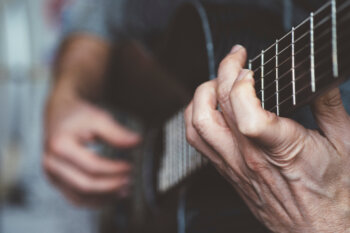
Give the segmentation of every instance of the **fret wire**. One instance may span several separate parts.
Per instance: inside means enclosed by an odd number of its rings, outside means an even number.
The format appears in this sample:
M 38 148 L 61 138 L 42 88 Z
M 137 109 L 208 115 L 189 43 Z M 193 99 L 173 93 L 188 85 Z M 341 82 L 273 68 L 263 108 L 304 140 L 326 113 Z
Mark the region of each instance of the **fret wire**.
M 174 158 L 175 158 L 174 154 L 175 149 L 174 140 L 174 133 L 176 129 L 174 118 L 172 120 L 172 127 L 171 129 L 172 135 L 171 148 L 172 146 L 171 153 L 171 182 L 174 183 L 175 179 L 175 173 L 176 175 L 175 168 L 175 163 Z
M 276 111 L 277 109 L 276 113 L 278 117 L 280 114 L 279 107 L 278 103 L 279 105 L 279 90 L 278 73 L 278 40 L 276 40 L 275 52 L 276 52 L 275 69 L 276 74 L 275 72 L 276 88 L 276 102 L 277 106 Z
M 295 55 L 297 55 L 302 52 L 304 52 L 302 51 L 308 47 L 310 46 L 308 45 L 303 46 L 302 48 L 295 52 Z M 331 31 L 328 28 L 326 32 L 325 30 L 325 34 L 323 34 L 317 37 L 315 40 L 316 41 L 318 40 L 327 33 Z M 281 64 L 278 65 L 280 66 L 284 64 L 290 60 L 291 60 L 291 57 L 286 58 Z M 272 69 L 267 73 L 264 75 L 266 76 L 274 71 L 274 69 Z M 275 58 L 275 57 L 276 56 L 272 57 Z
M 341 5 L 342 8 L 338 8 L 338 10 L 335 12 L 337 13 L 341 11 L 339 9 L 344 9 L 345 7 L 346 6 L 350 4 L 350 1 L 345 2 L 347 3 Z M 316 80 L 319 80 L 323 78 L 327 74 L 322 74 L 324 75 L 318 76 Z M 288 97 L 287 100 L 283 100 L 283 101 L 279 103 L 279 106 L 283 105 L 290 97 Z M 299 90 L 296 94 L 295 92 L 295 96 L 303 90 L 309 86 L 310 85 L 308 85 L 301 90 Z M 297 28 L 302 25 L 302 24 L 307 22 L 308 19 L 307 19 L 299 25 L 298 24 Z M 325 9 L 329 4 L 330 3 L 323 5 L 322 9 Z M 322 11 L 321 9 L 315 12 L 314 17 L 317 13 Z M 334 35 L 334 26 L 332 29 L 332 35 Z M 300 77 L 295 77 L 295 75 L 294 73 L 294 78 L 298 78 L 295 80 L 299 80 Z M 264 54 L 261 54 L 257 56 L 257 58 L 263 55 Z M 172 184 L 168 183 L 170 184 L 166 187 L 171 187 Z M 332 17 L 334 17 L 334 11 L 333 9 Z M 316 67 L 320 65 L 316 63 Z M 331 43 L 333 43 L 332 46 L 334 46 L 334 41 Z M 251 64 L 253 60 L 250 60 Z M 321 61 L 323 62 L 327 61 L 325 60 Z M 316 24 L 314 28 L 315 30 L 316 26 Z M 252 68 L 252 65 L 249 66 Z M 188 148 L 189 149 L 190 149 L 189 145 Z M 302 78 L 304 75 L 303 73 Z M 275 107 L 272 108 L 276 108 L 276 105 Z M 286 37 L 288 35 L 287 33 Z M 281 90 L 278 91 L 281 92 Z M 288 47 L 290 46 L 289 44 Z M 277 56 L 278 58 L 278 53 Z M 281 65 L 280 63 L 279 66 Z M 314 41 L 316 41 L 315 39 Z M 272 45 L 271 47 L 273 47 Z M 265 51 L 267 51 L 266 49 Z M 328 17 L 327 18 L 328 20 Z M 328 45 L 329 47 L 329 44 Z M 264 67 L 263 68 L 264 70 Z
M 305 89 L 310 87 L 310 83 L 309 85 L 307 85 L 302 88 L 295 93 L 298 94 L 305 90 Z M 328 73 L 324 73 L 324 74 L 320 76 L 315 80 L 318 81 L 324 78 L 325 77 L 327 77 Z M 288 97 L 281 102 L 280 101 L 279 106 L 284 105 L 282 104 L 286 103 L 286 101 L 287 101 L 293 96 L 290 96 Z M 271 111 L 274 110 L 277 106 L 276 105 L 274 106 L 269 110 L 267 111 Z
M 265 97 L 264 88 L 264 64 L 263 66 L 264 62 L 264 50 L 262 50 L 261 55 L 261 91 L 262 89 L 261 96 L 262 97 L 261 100 L 262 108 L 265 109 L 265 105 L 264 101 Z
M 337 16 L 336 1 L 334 0 L 332 0 L 331 6 L 332 16 L 332 53 L 333 71 L 333 75 L 336 79 L 339 75 L 338 65 L 338 61 L 337 40 Z
M 299 80 L 309 73 L 309 71 L 307 71 L 297 77 L 296 80 L 297 81 Z M 328 60 L 326 59 L 328 58 L 321 60 L 319 64 L 318 62 L 315 67 L 316 68 Z M 287 83 L 284 87 L 280 89 L 280 92 L 287 88 L 292 82 Z M 277 93 L 273 93 L 275 94 L 271 95 L 267 98 L 265 98 L 265 102 L 266 102 L 273 97 Z M 303 62 L 307 61 L 309 58 L 307 57 Z M 327 45 L 325 47 L 324 45 L 322 49 L 325 49 Z M 296 67 L 298 67 L 301 63 L 298 63 L 300 64 Z M 292 96 L 287 97 L 289 98 Z
M 316 91 L 315 74 L 315 64 L 314 47 L 314 13 L 312 12 L 310 16 L 310 60 L 311 78 L 311 88 L 312 92 L 314 92 Z
M 171 142 L 170 143 L 171 137 L 170 139 L 171 133 L 171 121 L 168 121 L 167 126 L 166 136 L 167 138 L 167 145 L 166 152 L 167 152 L 164 158 L 166 161 L 166 165 L 165 176 L 166 178 L 165 185 L 166 189 L 170 183 L 170 173 L 170 158 Z
M 316 16 L 328 7 L 331 3 L 332 2 L 327 2 L 316 11 L 314 12 L 314 16 Z M 296 26 L 293 28 L 296 30 L 307 23 L 310 19 L 310 16 Z M 345 8 L 347 3 L 349 3 L 350 2 L 345 2 L 342 6 L 338 8 L 337 13 L 338 13 Z M 258 54 L 258 55 L 250 60 L 253 62 L 259 58 L 260 58 L 261 54 Z M 288 32 L 288 33 L 283 36 L 283 37 L 279 39 L 280 41 L 290 34 L 291 34 L 291 31 Z M 265 51 L 269 51 L 271 49 L 276 45 L 274 44 L 271 45 L 271 46 L 266 49 L 265 50 Z
M 315 42 L 319 40 L 325 35 L 329 32 L 331 31 L 331 29 L 327 29 L 327 30 L 317 37 L 314 41 Z M 279 80 L 281 80 L 286 75 L 293 71 L 290 69 L 280 76 Z M 304 46 L 304 47 L 300 49 L 296 52 L 295 51 L 295 55 L 297 55 L 301 52 L 306 48 L 309 46 L 307 45 Z M 317 51 L 316 54 L 325 49 L 328 44 L 326 44 Z M 283 61 L 279 66 L 283 65 L 283 64 L 293 58 L 289 57 Z M 273 81 L 273 82 L 266 86 L 265 85 L 265 89 L 266 89 L 273 85 L 275 81 Z M 274 69 L 272 69 L 267 73 L 266 72 L 265 77 L 274 71 Z M 303 62 L 297 63 L 300 64 L 301 64 L 308 59 L 304 59 Z M 257 80 L 256 84 L 260 83 L 259 82 L 259 80 Z M 310 57 L 311 56 L 307 57 L 310 58 Z M 298 67 L 300 65 L 296 66 Z
M 297 55 L 303 51 L 304 49 L 308 47 L 308 46 L 309 45 L 305 46 L 296 52 L 295 55 Z M 283 61 L 283 62 L 279 64 L 279 67 L 287 62 L 291 59 L 289 56 L 288 58 Z M 275 69 L 271 69 L 270 71 L 265 74 L 265 77 L 275 71 L 273 70 Z M 279 77 L 283 78 L 281 77 L 283 76 L 287 73 L 290 71 L 288 71 Z M 270 86 L 266 86 L 266 88 L 268 87 Z M 275 56 L 274 57 L 275 59 Z
M 169 153 L 167 157 L 168 161 L 168 167 L 167 176 L 168 180 L 167 178 L 167 184 L 168 182 L 167 186 L 171 183 L 172 179 L 171 181 L 172 173 L 171 175 L 172 171 L 171 157 L 172 145 L 171 141 L 172 127 L 172 122 L 170 119 L 169 124 L 169 133 L 168 131 L 169 135 Z
M 323 20 L 319 22 L 319 23 L 314 26 L 314 29 L 316 29 L 321 26 L 325 23 L 327 22 L 325 21 L 332 19 L 330 18 L 332 17 L 328 16 Z M 309 35 L 310 31 L 309 29 L 308 31 L 307 31 L 296 39 L 295 39 L 294 43 L 296 43 L 298 42 L 306 36 Z M 277 54 L 278 55 L 282 54 L 285 51 L 292 46 L 289 44 L 282 50 Z M 272 61 L 275 57 L 276 55 L 274 56 L 272 57 L 266 62 L 263 64 L 265 65 Z M 255 72 L 261 67 L 259 66 L 258 68 L 253 71 Z M 325 31 L 327 32 L 331 31 L 329 30 Z M 304 48 L 308 46 L 307 44 Z M 275 42 L 274 45 L 275 47 Z M 289 57 L 288 59 L 290 59 Z M 266 50 L 265 51 L 266 53 Z
M 297 68 L 303 64 L 311 58 L 309 56 L 307 57 L 295 66 L 295 68 Z M 288 83 L 280 89 L 280 92 L 287 88 L 293 82 L 290 82 Z M 301 75 L 296 79 L 294 80 L 296 81 L 300 80 L 303 76 L 309 72 L 309 70 Z M 316 54 L 317 54 L 328 47 L 329 45 L 325 44 Z M 268 96 L 270 97 L 265 98 L 265 102 L 266 102 L 271 99 L 271 98 L 275 96 L 276 93 L 273 93 L 275 94 Z M 291 70 L 290 70 L 284 74 L 284 75 L 288 74 Z M 272 83 L 272 84 L 269 84 L 269 86 L 273 86 L 271 85 L 275 82 L 275 79 Z M 326 59 L 321 61 L 322 62 L 326 61 Z M 279 78 L 280 81 L 283 78 Z M 318 65 L 319 64 L 316 64 L 316 68 Z M 266 89 L 269 87 L 264 88 Z
M 176 121 L 176 125 L 175 123 L 176 129 L 176 145 L 175 162 L 175 166 L 177 167 L 176 172 L 176 183 L 178 183 L 178 181 L 181 176 L 181 166 L 180 162 L 181 156 L 180 152 L 181 144 L 181 140 L 180 136 L 181 131 L 178 129 L 180 128 L 179 121 L 179 114 L 177 114 Z
M 188 172 L 187 167 L 187 161 L 188 157 L 187 150 L 187 146 L 186 133 L 185 120 L 183 115 L 184 113 L 184 112 L 183 110 L 181 114 L 182 116 L 182 136 L 184 141 L 183 142 L 183 147 L 184 161 L 183 168 L 184 172 L 184 176 L 186 176 Z
M 321 8 L 316 11 L 315 10 L 314 16 L 316 16 L 320 13 L 330 5 L 330 2 L 328 2 L 321 7 Z M 293 28 L 296 30 L 305 24 L 310 20 L 310 16 L 296 26 Z M 290 30 L 289 32 L 279 39 L 280 40 L 282 40 L 287 36 L 292 33 Z M 265 50 L 265 51 L 269 51 L 270 49 L 274 48 L 275 44 L 272 44 L 271 46 L 266 49 Z M 262 55 L 260 54 L 258 55 L 252 59 L 252 62 L 259 58 Z M 339 11 L 340 10 L 336 11 L 339 12 Z M 345 6 L 345 3 L 344 4 Z
M 169 145 L 168 140 L 169 140 L 168 137 L 168 123 L 167 121 L 165 128 L 165 149 L 163 154 L 162 161 L 164 165 L 164 169 L 162 173 L 163 179 L 163 184 L 162 188 L 165 189 L 167 181 L 166 172 L 168 168 L 167 152 L 168 150 Z
M 315 25 L 314 24 L 314 29 L 318 28 L 319 27 L 325 23 L 326 21 L 331 19 L 332 18 L 331 14 L 330 16 L 327 16 Z M 310 33 L 310 29 L 303 34 L 297 38 L 295 38 L 295 43 L 296 43 L 302 39 Z M 338 8 L 337 13 L 340 13 L 345 7 L 343 6 L 347 4 L 343 4 L 341 8 Z M 301 26 L 310 20 L 310 17 L 309 17 L 303 21 L 300 26 Z M 293 32 L 289 31 L 287 34 L 280 39 L 278 40 L 280 41 Z M 275 46 L 275 43 L 266 49 L 265 48 L 265 52 L 269 50 Z M 291 46 L 290 43 L 287 47 L 282 50 L 281 51 L 279 54 L 283 53 L 285 49 L 287 49 Z M 262 55 L 260 54 L 253 59 L 250 61 L 254 61 L 257 59 Z M 272 58 L 268 60 L 265 64 L 275 58 L 273 56 Z M 253 71 L 257 71 L 260 67 L 259 67 Z M 296 28 L 298 27 L 294 27 L 294 30 L 298 29 Z M 314 13 L 314 17 L 315 16 L 318 14 Z M 325 5 L 328 6 L 329 4 Z
M 341 12 L 349 5 L 350 5 L 350 1 L 344 3 L 337 9 L 336 13 L 340 13 Z M 325 23 L 325 22 L 331 18 L 331 16 L 327 16 L 318 23 L 317 26 L 314 27 L 314 29 L 320 26 Z M 296 40 L 295 39 L 295 43 L 299 41 L 297 40 L 300 40 L 300 38 L 308 34 L 309 32 L 309 31 L 305 33 Z M 318 36 L 316 40 L 323 36 L 331 30 L 327 30 L 320 36 Z M 308 46 L 304 46 L 302 50 L 301 48 L 297 53 L 294 54 L 296 55 L 301 51 L 307 47 Z M 317 12 L 313 14 L 314 16 L 318 13 L 322 11 L 320 10 L 317 11 Z M 331 3 L 329 2 L 328 4 L 324 5 L 323 9 L 325 9 L 325 6 L 327 6 Z M 260 69 L 259 68 L 259 66 L 257 69 L 252 72 L 255 72 Z M 307 22 L 307 20 L 312 17 L 310 17 L 307 19 L 303 21 L 306 22 Z M 272 70 L 268 72 L 268 74 L 272 72 L 274 70 Z M 289 60 L 291 58 L 287 58 L 285 61 Z M 296 27 L 293 27 L 295 32 Z M 259 83 L 259 81 L 258 79 L 256 83 Z M 287 72 L 284 74 L 288 74 L 288 72 Z M 344 20 L 345 19 L 341 20 L 344 21 Z M 288 32 L 287 36 L 289 34 Z M 262 55 L 257 56 L 258 57 Z M 290 46 L 289 44 L 288 46 Z
M 307 74 L 308 74 L 308 71 L 305 72 L 297 77 L 296 80 L 297 81 L 301 79 Z M 296 92 L 296 94 L 297 94 L 309 87 L 310 87 L 310 84 L 305 86 L 304 87 Z M 316 77 L 316 81 L 318 81 L 322 79 L 323 77 L 327 75 L 327 73 L 323 73 L 322 75 L 317 78 Z M 280 102 L 280 106 L 292 97 L 293 96 L 288 96 L 287 98 Z M 316 67 L 320 66 L 325 62 L 327 61 L 327 57 L 326 59 L 323 59 L 320 63 L 316 64 Z M 275 106 L 272 106 L 274 107 L 270 110 L 272 110 L 277 107 Z M 281 90 L 285 88 L 289 85 L 286 86 L 279 91 L 283 91 Z M 289 84 L 291 84 L 290 82 Z
M 294 35 L 295 31 L 295 29 L 293 26 L 292 31 L 292 83 L 293 99 L 293 105 L 296 105 L 296 91 L 295 74 L 295 43 L 294 39 L 295 33 Z
M 252 60 L 249 60 L 248 67 L 249 70 L 252 70 Z
M 292 72 L 292 69 L 290 69 L 284 73 L 283 74 L 279 76 L 279 80 L 283 79 L 285 76 L 291 72 Z M 294 53 L 294 55 L 298 55 L 300 53 L 309 46 L 307 45 L 305 46 Z M 324 49 L 327 48 L 328 44 L 324 44 L 315 54 L 315 55 L 319 53 Z M 298 63 L 295 67 L 296 68 L 298 67 L 310 58 L 310 56 L 307 57 L 307 58 Z M 275 80 L 263 88 L 265 89 L 265 90 L 274 84 Z M 278 65 L 280 66 L 282 65 L 291 59 L 293 58 L 288 57 L 290 58 L 285 59 L 281 64 Z M 264 75 L 265 77 L 274 71 L 274 69 L 271 69 L 269 72 Z M 317 37 L 315 41 L 317 41 L 324 35 L 321 35 Z M 329 32 L 330 31 L 329 29 L 325 32 Z M 259 83 L 259 79 L 256 83 L 257 84 Z

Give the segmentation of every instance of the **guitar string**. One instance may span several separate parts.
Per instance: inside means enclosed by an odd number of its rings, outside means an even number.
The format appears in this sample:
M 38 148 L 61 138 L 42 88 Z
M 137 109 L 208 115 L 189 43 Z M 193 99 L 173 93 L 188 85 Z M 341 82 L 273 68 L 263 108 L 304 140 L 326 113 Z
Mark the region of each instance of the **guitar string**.
M 279 81 L 283 79 L 288 74 L 292 72 L 292 68 L 290 68 L 290 69 L 280 76 L 279 77 L 279 78 L 274 80 L 268 85 L 262 89 L 257 91 L 257 94 L 259 94 L 263 91 L 267 90 L 269 88 L 277 81 Z M 316 55 L 322 52 L 322 51 L 332 45 L 330 44 L 325 44 L 319 49 L 318 50 L 315 54 Z M 294 67 L 294 69 L 302 65 L 306 62 L 307 62 L 310 57 L 309 55 L 308 57 L 303 60 L 297 64 L 298 65 Z M 268 99 L 274 96 L 278 92 L 276 92 L 272 95 L 271 95 L 265 99 Z M 284 87 L 288 86 L 294 82 L 290 82 L 285 86 Z M 256 82 L 256 85 L 259 84 L 259 78 Z M 269 75 L 270 74 L 268 74 L 264 76 L 264 78 Z M 339 38 L 341 38 L 340 36 Z
M 319 67 L 319 66 L 328 61 L 331 61 L 330 58 L 328 58 L 321 60 L 317 65 L 316 63 L 315 68 Z M 295 81 L 299 81 L 300 80 L 306 75 L 310 73 L 310 71 L 308 70 L 302 74 L 297 78 L 296 77 Z M 293 83 L 294 82 L 291 82 L 289 83 L 285 86 L 279 90 L 279 94 L 280 93 L 283 91 Z M 276 92 L 274 94 L 270 96 L 266 99 L 264 100 L 265 104 L 267 102 L 275 96 Z M 290 96 L 288 96 L 287 99 L 288 99 L 294 96 L 292 95 Z M 308 87 L 311 85 L 309 84 L 307 85 L 305 86 Z M 296 95 L 300 92 L 296 92 L 295 95 Z M 303 86 L 302 89 L 304 88 Z M 278 105 L 274 106 L 275 107 Z M 307 59 L 309 59 L 308 57 Z
M 180 180 L 188 174 L 198 170 L 198 168 L 202 167 L 202 164 L 197 162 L 199 161 L 197 160 L 201 160 L 202 156 L 198 153 L 195 153 L 191 156 L 195 157 L 195 162 L 192 167 L 186 167 L 185 172 L 181 172 L 179 175 L 178 173 L 176 178 L 175 179 L 173 172 L 171 172 L 162 175 L 167 176 L 173 177 L 173 178 L 165 187 L 163 186 L 162 190 L 165 190 L 170 187 L 177 184 Z M 176 154 L 171 154 L 169 160 L 170 158 L 172 165 L 170 166 L 170 170 L 175 165 L 175 161 L 174 160 L 176 156 L 173 156 Z M 182 115 L 182 111 L 176 115 L 176 117 L 172 119 L 170 124 L 174 126 L 175 121 L 177 121 L 180 114 Z M 318 81 L 322 79 L 328 75 L 328 73 L 324 74 L 325 75 L 320 76 L 315 80 Z M 281 102 L 280 102 L 279 106 L 282 105 L 292 97 L 289 97 Z M 307 85 L 296 93 L 297 94 L 301 92 L 306 88 L 310 86 L 311 85 Z M 267 111 L 271 111 L 275 109 L 276 109 L 277 105 L 276 105 Z M 315 66 L 318 66 L 322 64 L 322 62 L 321 61 L 320 63 Z M 191 147 L 187 142 L 187 147 Z M 326 60 L 325 58 L 324 61 Z M 187 155 L 190 156 L 192 155 Z
M 263 66 L 265 66 L 271 62 L 273 62 L 275 59 L 277 57 L 284 53 L 287 49 L 291 48 L 292 44 L 290 43 L 283 49 L 278 53 L 273 56 L 262 65 L 258 66 L 255 70 L 252 71 L 254 72 L 258 71 Z M 301 40 L 308 35 L 309 35 L 310 31 L 309 29 L 308 31 L 307 31 L 296 39 L 295 38 L 294 44 L 298 43 Z M 314 29 L 316 29 L 320 27 L 328 21 L 326 20 L 331 20 L 331 19 L 330 15 L 323 20 L 322 21 L 315 25 Z M 331 31 L 331 29 L 329 29 L 325 32 L 330 31 Z M 266 58 L 266 52 L 264 49 L 265 56 Z M 270 71 L 268 72 L 272 72 L 274 71 L 273 69 Z M 287 59 L 283 61 L 286 62 L 284 61 L 289 60 Z M 279 42 L 281 42 L 280 40 Z
M 269 50 L 274 49 L 277 42 L 278 41 L 282 41 L 288 36 L 292 34 L 292 30 L 288 32 L 283 36 L 283 37 L 275 41 L 274 43 L 264 50 L 264 52 L 269 52 Z M 311 17 L 310 16 L 308 17 L 298 25 L 294 27 L 294 30 L 296 30 L 303 26 L 307 23 L 308 23 Z M 331 3 L 332 2 L 327 2 L 323 7 L 314 13 L 314 16 L 316 16 L 321 12 L 327 8 Z M 261 57 L 261 54 L 258 54 L 257 56 L 249 60 L 252 62 L 253 62 Z
M 273 82 L 269 84 L 265 87 L 258 92 L 261 92 L 267 89 L 277 81 L 278 81 L 284 78 L 288 73 L 292 72 L 292 68 L 290 68 L 290 69 L 281 75 L 280 75 L 278 79 L 273 80 Z M 323 38 L 327 33 L 331 32 L 331 29 L 329 29 L 326 31 L 321 35 L 315 39 L 315 42 L 317 42 Z M 302 52 L 309 47 L 310 47 L 309 45 L 305 45 L 304 47 L 295 52 L 294 57 Z M 291 61 L 291 57 L 290 57 L 286 59 L 277 67 L 280 67 L 286 63 L 286 62 Z M 264 75 L 264 78 L 273 73 L 274 72 L 276 67 L 273 68 L 275 69 L 273 69 Z M 260 77 L 259 79 L 256 80 L 256 85 L 260 83 L 261 81 Z M 319 49 L 316 53 L 320 51 L 322 49 Z M 304 58 L 303 63 L 305 60 Z M 298 66 L 294 67 L 297 68 L 297 67 Z M 322 48 L 324 49 L 323 46 Z M 326 45 L 328 45 L 327 43 Z M 330 43 L 329 45 L 331 45 Z M 299 62 L 298 64 L 300 64 Z
M 273 106 L 271 109 L 267 110 L 271 112 L 275 109 L 277 109 L 277 106 L 281 106 L 285 103 L 290 99 L 293 97 L 291 96 L 288 97 L 282 101 L 277 105 Z M 316 81 L 319 81 L 323 79 L 328 76 L 328 75 L 332 73 L 330 70 L 328 73 L 325 73 L 320 76 L 319 75 L 317 79 L 316 77 Z M 297 90 L 296 95 L 302 92 L 307 88 L 311 87 L 311 84 L 309 84 L 305 86 L 298 91 Z
M 322 34 L 318 36 L 315 40 L 315 42 L 316 42 L 326 35 L 327 35 L 327 33 L 331 32 L 332 29 L 327 29 L 326 31 L 322 32 Z M 297 51 L 294 55 L 294 57 L 300 53 L 304 50 L 308 48 L 311 45 L 305 45 L 305 46 Z M 273 81 L 275 82 L 281 79 L 285 75 L 286 75 L 290 72 L 292 72 L 292 69 L 288 70 L 288 71 L 281 75 L 279 79 Z M 278 67 L 282 66 L 286 62 L 291 60 L 291 57 L 289 57 L 283 61 Z M 275 69 L 277 67 L 275 67 L 268 72 L 263 76 L 265 77 L 272 73 Z M 348 15 L 339 22 L 340 23 L 342 23 L 350 18 L 350 15 Z M 261 81 L 261 79 L 257 79 L 259 80 L 256 80 L 256 84 L 259 84 Z M 257 70 L 261 69 L 260 68 L 260 67 L 256 69 Z M 265 88 L 261 90 L 259 91 L 261 91 L 265 89 Z M 269 86 L 265 87 L 268 88 L 268 87 Z M 268 84 L 271 85 L 273 84 Z
M 302 23 L 295 28 L 300 27 L 310 19 L 310 17 L 308 18 Z M 290 97 L 280 103 L 279 105 L 281 105 L 287 100 L 293 96 L 290 96 Z M 309 85 L 305 87 L 301 90 L 296 93 L 296 94 L 299 93 L 310 85 Z M 329 3 L 327 4 L 325 4 L 323 8 L 326 8 L 327 7 Z M 315 80 L 319 80 L 323 78 L 323 76 L 320 77 Z M 273 107 L 270 111 L 277 107 L 277 105 Z M 323 10 L 322 8 L 317 12 L 321 12 Z M 349 1 L 345 3 L 341 6 L 343 6 L 347 3 L 349 3 Z M 291 46 L 290 44 L 288 47 L 283 50 L 289 49 L 287 48 Z M 192 170 L 188 171 L 188 169 L 187 168 L 186 171 L 187 172 L 192 172 L 190 171 Z M 287 35 L 291 33 L 289 33 L 284 36 L 289 36 Z M 187 144 L 188 147 L 191 147 L 189 146 L 191 145 Z M 279 52 L 281 53 L 285 52 L 283 51 Z M 337 11 L 337 13 L 339 12 L 341 11 Z M 273 45 L 270 47 L 274 47 Z M 282 37 L 281 41 L 283 39 Z M 271 60 L 274 58 L 270 59 Z M 307 34 L 306 32 L 305 34 Z M 267 61 L 266 63 L 268 63 Z
M 254 73 L 270 62 L 287 50 L 287 49 L 291 47 L 292 44 L 290 42 L 290 44 L 272 57 L 266 62 L 262 65 L 260 65 L 254 70 L 253 71 Z M 317 24 L 315 25 L 314 30 L 315 30 L 320 27 L 324 24 L 329 20 L 331 19 L 331 16 L 328 16 L 325 18 Z M 295 39 L 294 44 L 295 44 L 305 37 L 307 35 L 311 32 L 310 31 L 309 29 L 307 32 Z M 345 16 L 337 22 L 341 23 L 347 19 L 348 15 Z M 346 8 L 339 8 L 337 12 L 338 13 L 342 13 L 340 12 Z M 327 30 L 322 32 L 323 33 L 327 33 L 331 31 L 332 30 L 328 28 Z M 275 66 L 274 68 L 267 72 L 266 71 L 267 74 L 273 72 L 274 72 Z M 303 49 L 298 50 L 299 52 L 309 46 L 310 45 L 307 45 L 302 48 Z M 281 63 L 286 62 L 292 58 L 289 57 Z M 266 58 L 266 54 L 267 50 L 264 50 L 264 54 Z M 289 32 L 287 35 L 290 34 Z M 318 40 L 320 37 L 319 35 Z M 276 43 L 273 44 L 276 45 Z M 297 55 L 297 54 L 298 53 L 294 54 Z M 252 61 L 251 59 L 250 62 Z
M 282 88 L 277 92 L 275 92 L 271 95 L 265 99 L 264 98 L 264 102 L 265 102 L 269 99 L 275 96 L 277 93 L 283 91 L 281 90 L 293 84 L 293 81 L 291 81 Z M 324 50 L 331 46 L 331 44 L 326 44 L 320 48 L 315 55 L 315 56 L 320 53 Z M 294 69 L 297 68 L 302 65 L 309 60 L 310 56 L 310 55 L 296 65 Z M 280 80 L 287 76 L 286 75 L 292 71 L 292 69 L 290 69 L 286 72 L 279 78 L 277 79 Z M 277 81 L 275 80 L 271 82 L 273 83 L 271 84 L 270 84 L 266 87 L 263 90 L 267 90 L 270 87 Z M 295 81 L 299 80 L 301 78 L 305 75 L 305 73 L 301 75 L 298 76 Z M 260 89 L 256 94 L 259 95 L 262 90 L 261 91 Z M 344 36 L 340 36 L 337 38 L 342 38 L 345 36 L 343 35 Z M 345 34 L 348 35 L 349 33 Z M 309 71 L 308 69 L 307 74 Z M 322 60 L 321 61 L 322 63 Z M 282 77 L 283 76 L 285 77 Z
M 276 105 L 272 107 L 273 108 L 267 111 L 270 111 L 274 109 L 278 107 L 277 106 L 281 106 L 282 104 L 294 96 L 292 95 L 290 96 L 289 96 L 278 104 L 278 105 L 276 103 Z M 324 73 L 317 78 L 316 77 L 316 81 L 320 81 L 322 79 L 326 76 L 332 73 L 331 72 L 331 71 L 327 73 Z M 307 88 L 311 86 L 311 85 L 309 82 L 308 84 L 296 92 L 295 95 L 299 94 L 301 92 Z M 324 62 L 328 60 L 326 59 L 328 58 L 324 59 L 319 63 L 315 66 L 315 68 L 320 65 Z M 309 74 L 307 73 L 311 71 L 308 71 L 302 75 Z M 339 55 L 341 55 L 344 53 L 340 52 Z M 349 50 L 350 46 L 347 47 Z
M 316 17 L 322 12 L 327 9 L 327 7 L 331 6 L 333 0 L 326 3 L 320 8 L 316 11 L 314 13 L 314 18 Z M 350 0 L 343 2 L 342 5 L 338 5 L 336 13 L 338 14 L 350 5 Z M 302 22 L 298 25 L 294 27 L 294 30 L 296 30 L 301 27 L 305 25 L 306 25 L 307 22 L 308 24 L 311 17 L 310 15 L 308 18 L 307 18 Z M 276 44 L 276 42 L 271 45 L 271 46 L 264 50 L 264 52 L 268 52 L 270 49 L 274 49 Z M 287 33 L 281 38 L 277 41 L 281 41 L 283 40 L 289 35 L 293 32 L 291 31 L 290 31 Z M 249 60 L 252 62 L 253 62 L 262 56 L 259 53 L 257 56 L 252 59 Z M 329 15 L 328 16 L 329 18 Z
M 276 93 L 283 91 L 286 88 L 293 84 L 293 81 L 289 82 L 285 85 L 278 90 L 280 91 L 276 91 L 271 95 L 269 96 L 264 99 L 264 102 L 268 101 L 268 100 L 276 95 Z M 307 57 L 297 64 L 294 69 L 296 69 L 304 64 L 309 61 L 310 57 L 311 56 L 307 56 Z M 330 44 L 326 44 L 320 48 L 315 54 L 315 56 L 316 56 L 331 46 Z M 288 77 L 287 74 L 291 73 L 291 69 L 283 74 L 284 77 L 279 76 L 281 77 L 277 80 L 281 80 L 285 77 Z M 269 89 L 271 87 L 273 87 L 273 85 L 271 85 L 277 81 L 275 80 L 263 89 L 265 91 Z M 304 75 L 305 74 L 303 74 L 296 77 L 295 81 L 297 81 L 301 79 Z M 262 91 L 263 90 L 260 90 L 256 93 L 259 95 Z M 307 73 L 309 72 L 308 70 Z

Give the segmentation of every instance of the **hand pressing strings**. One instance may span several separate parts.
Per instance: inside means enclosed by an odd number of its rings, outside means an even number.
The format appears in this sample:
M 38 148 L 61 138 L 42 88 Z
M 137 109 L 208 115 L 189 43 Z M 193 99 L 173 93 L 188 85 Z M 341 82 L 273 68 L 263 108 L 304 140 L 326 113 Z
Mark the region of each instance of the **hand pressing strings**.
M 227 57 L 221 62 L 217 79 L 202 84 L 196 91 L 193 99 L 185 112 L 188 142 L 209 158 L 217 168 L 220 173 L 226 177 L 241 196 L 258 219 L 274 232 L 347 232 L 350 226 L 350 176 L 348 169 L 350 162 L 350 118 L 343 106 L 339 90 L 335 89 L 315 101 L 312 107 L 313 113 L 320 131 L 306 129 L 296 122 L 290 119 L 279 117 L 275 114 L 262 109 L 260 101 L 255 94 L 253 72 L 243 69 L 247 56 L 244 48 L 240 46 L 235 46 Z M 216 110 L 219 103 L 221 111 Z

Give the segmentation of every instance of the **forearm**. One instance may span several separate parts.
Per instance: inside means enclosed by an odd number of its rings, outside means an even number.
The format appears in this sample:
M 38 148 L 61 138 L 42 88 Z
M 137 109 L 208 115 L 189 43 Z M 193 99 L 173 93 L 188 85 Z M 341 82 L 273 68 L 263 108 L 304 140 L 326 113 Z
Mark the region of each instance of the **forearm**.
M 78 96 L 89 99 L 94 99 L 99 98 L 103 85 L 110 54 L 110 45 L 106 42 L 94 36 L 82 35 L 76 35 L 69 38 L 62 44 L 56 60 L 53 72 L 54 77 L 54 81 L 53 95 L 60 95 L 69 96 L 71 95 Z

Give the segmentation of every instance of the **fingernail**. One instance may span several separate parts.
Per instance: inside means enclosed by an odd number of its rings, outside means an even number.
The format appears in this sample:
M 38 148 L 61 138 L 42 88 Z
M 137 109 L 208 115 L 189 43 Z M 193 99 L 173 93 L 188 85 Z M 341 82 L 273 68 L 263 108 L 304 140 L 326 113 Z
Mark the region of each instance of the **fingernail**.
M 244 47 L 238 44 L 236 45 L 231 49 L 230 53 L 235 53 L 239 51 L 239 50 L 243 48 Z
M 247 69 L 243 70 L 242 70 L 239 75 L 237 79 L 237 81 L 239 81 L 246 77 L 247 76 L 252 76 L 247 74 L 250 73 L 250 70 L 245 70 Z

